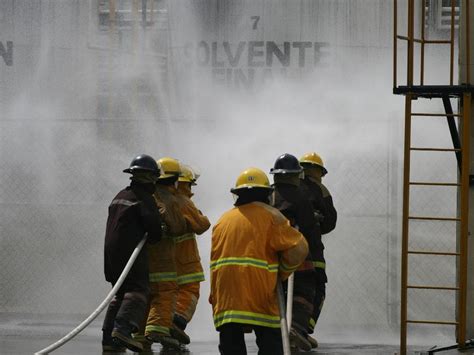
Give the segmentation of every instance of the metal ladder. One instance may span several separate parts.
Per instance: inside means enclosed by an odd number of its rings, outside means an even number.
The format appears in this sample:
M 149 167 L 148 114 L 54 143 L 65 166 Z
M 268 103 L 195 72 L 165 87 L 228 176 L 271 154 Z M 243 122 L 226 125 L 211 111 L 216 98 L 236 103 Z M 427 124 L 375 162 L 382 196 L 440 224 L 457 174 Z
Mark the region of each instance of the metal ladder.
M 403 186 L 403 208 L 401 262 L 401 305 L 400 328 L 400 354 L 404 355 L 407 351 L 408 324 L 451 325 L 456 326 L 456 337 L 457 347 L 463 347 L 466 343 L 466 314 L 468 230 L 469 156 L 470 137 L 471 97 L 474 91 L 472 85 L 453 85 L 454 49 L 454 18 L 455 10 L 454 1 L 451 2 L 450 40 L 429 40 L 425 38 L 425 23 L 427 4 L 426 0 L 407 0 L 407 36 L 399 35 L 397 31 L 398 7 L 397 0 L 394 0 L 394 49 L 393 86 L 395 94 L 405 95 L 404 167 Z M 422 216 L 410 215 L 410 188 L 423 186 L 440 187 L 454 186 L 460 190 L 460 202 L 457 215 L 444 217 L 436 216 Z M 459 182 L 410 181 L 411 153 L 415 151 L 430 152 L 454 152 L 457 159 L 460 175 Z M 417 250 L 409 248 L 410 221 L 447 221 L 459 224 L 459 243 L 450 250 Z M 408 318 L 408 290 L 421 289 L 442 292 L 451 291 L 457 302 L 456 314 L 452 320 L 433 320 Z M 409 256 L 413 258 L 422 255 L 429 255 L 435 257 L 457 257 L 457 275 L 452 285 L 409 284 Z M 440 147 L 415 147 L 411 145 L 412 131 L 412 120 L 419 117 L 430 117 L 439 118 L 446 117 L 454 148 Z M 450 85 L 424 85 L 424 63 L 425 47 L 429 44 L 450 45 Z M 399 86 L 397 82 L 397 45 L 399 40 L 407 41 L 407 86 Z M 413 112 L 413 101 L 421 98 L 442 98 L 445 113 L 427 112 Z M 414 84 L 414 43 L 420 44 L 419 84 Z M 415 2 L 420 6 L 421 21 L 420 38 L 415 38 Z M 450 98 L 457 98 L 461 100 L 462 112 L 453 113 Z M 462 138 L 460 142 L 455 119 L 460 119 L 462 126 Z M 470 11 L 467 4 L 465 11 Z M 470 78 L 469 71 L 466 78 Z M 469 49 L 469 37 L 467 43 Z

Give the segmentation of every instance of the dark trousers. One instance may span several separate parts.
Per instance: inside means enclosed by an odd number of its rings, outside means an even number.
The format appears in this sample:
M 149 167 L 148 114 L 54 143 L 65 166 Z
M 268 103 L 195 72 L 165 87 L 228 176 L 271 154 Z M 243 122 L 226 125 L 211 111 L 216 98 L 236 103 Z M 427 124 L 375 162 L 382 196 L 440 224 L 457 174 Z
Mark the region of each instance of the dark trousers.
M 218 328 L 219 334 L 219 350 L 221 355 L 246 355 L 247 353 L 244 335 L 247 325 L 236 323 L 228 323 Z M 252 325 L 250 326 L 256 334 L 256 342 L 259 350 L 257 355 L 283 355 L 283 346 L 281 332 L 280 328 L 272 328 Z
M 134 331 L 138 330 L 143 323 L 146 316 L 147 306 L 149 295 L 149 290 L 147 286 L 142 284 L 138 285 L 135 283 L 128 283 L 127 279 L 112 300 L 109 305 L 104 319 L 102 328 L 103 332 L 103 343 L 108 344 L 111 340 L 111 334 L 113 329 L 119 326 L 123 326 Z
M 315 288 L 315 293 L 313 301 L 313 310 L 311 318 L 309 323 L 309 327 L 308 331 L 310 334 L 314 332 L 314 328 L 318 320 L 322 310 L 326 294 L 326 288 L 327 278 L 325 270 L 321 268 L 315 268 L 315 276 L 314 280 Z

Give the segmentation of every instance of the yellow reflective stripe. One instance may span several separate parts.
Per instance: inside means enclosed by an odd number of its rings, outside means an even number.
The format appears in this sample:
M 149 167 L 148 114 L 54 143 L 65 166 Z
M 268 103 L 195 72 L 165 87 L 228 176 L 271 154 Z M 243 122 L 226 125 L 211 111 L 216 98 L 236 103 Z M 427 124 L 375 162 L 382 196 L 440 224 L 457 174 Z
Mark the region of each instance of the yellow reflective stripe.
M 317 261 L 313 261 L 313 264 L 314 268 L 318 268 L 325 269 L 326 265 L 325 262 Z
M 199 272 L 197 273 L 196 273 L 181 275 L 177 277 L 177 281 L 179 285 L 195 282 L 200 282 L 205 280 L 204 274 L 203 272 Z
M 174 238 L 175 243 L 179 243 L 184 241 L 187 240 L 195 239 L 195 234 L 193 233 L 188 233 L 181 236 L 177 237 Z
M 250 324 L 274 328 L 280 328 L 280 316 L 272 316 L 264 314 L 243 311 L 233 310 L 228 310 L 215 315 L 214 320 L 215 327 L 217 328 L 227 323 L 237 323 Z
M 286 264 L 282 262 L 281 262 L 280 266 L 280 270 L 284 272 L 293 272 L 297 269 L 299 265 L 291 265 L 291 266 Z
M 226 258 L 221 258 L 215 261 L 211 261 L 210 268 L 211 270 L 215 270 L 220 268 L 220 267 L 232 265 L 233 266 L 249 266 L 264 269 L 270 272 L 278 272 L 278 264 L 269 264 L 266 260 L 244 257 L 241 258 L 237 257 L 228 257 Z
M 149 281 L 152 282 L 167 282 L 176 281 L 177 279 L 177 273 L 175 272 L 159 272 L 155 273 L 150 273 L 149 276 Z
M 312 318 L 310 318 L 309 325 L 310 329 L 313 330 L 314 330 L 315 324 L 316 326 L 316 321 Z
M 148 336 L 148 333 L 152 332 L 156 332 L 164 334 L 170 336 L 170 329 L 167 327 L 155 325 L 147 325 L 145 329 L 145 332 Z

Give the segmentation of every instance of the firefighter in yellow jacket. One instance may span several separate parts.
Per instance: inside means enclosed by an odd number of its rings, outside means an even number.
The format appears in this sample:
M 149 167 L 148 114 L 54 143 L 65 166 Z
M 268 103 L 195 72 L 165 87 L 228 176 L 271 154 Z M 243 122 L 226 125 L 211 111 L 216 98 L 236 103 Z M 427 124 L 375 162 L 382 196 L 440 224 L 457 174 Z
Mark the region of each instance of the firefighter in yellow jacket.
M 283 353 L 279 311 L 276 290 L 278 273 L 284 280 L 304 261 L 308 253 L 308 246 L 302 234 L 290 226 L 289 221 L 276 209 L 269 205 L 269 199 L 272 189 L 264 172 L 256 168 L 249 168 L 241 173 L 231 191 L 238 196 L 233 208 L 223 214 L 213 229 L 211 252 L 211 291 L 209 299 L 213 309 L 214 324 L 219 333 L 219 349 L 223 355 L 247 354 L 244 336 L 247 327 L 251 327 L 255 333 L 260 354 L 278 355 Z
M 177 273 L 178 289 L 178 293 L 174 318 L 174 328 L 171 329 L 171 335 L 184 344 L 189 344 L 190 339 L 184 331 L 195 312 L 200 293 L 200 282 L 204 281 L 204 275 L 196 239 L 196 234 L 200 235 L 210 228 L 210 223 L 208 219 L 195 205 L 190 198 L 193 196 L 192 190 L 192 186 L 196 184 L 197 177 L 189 166 L 181 165 L 181 174 L 178 180 L 178 198 L 180 202 L 181 210 L 187 224 L 188 233 L 174 239 L 175 243 Z
M 165 225 L 165 231 L 161 241 L 148 247 L 149 255 L 149 276 L 151 292 L 151 298 L 149 314 L 145 330 L 145 337 L 151 342 L 159 342 L 165 347 L 180 349 L 180 343 L 170 335 L 170 330 L 173 325 L 173 319 L 177 295 L 177 280 L 174 237 L 184 235 L 187 230 L 185 221 L 178 201 L 176 185 L 180 172 L 179 162 L 175 159 L 166 157 L 158 161 L 162 172 L 156 184 L 155 198 Z

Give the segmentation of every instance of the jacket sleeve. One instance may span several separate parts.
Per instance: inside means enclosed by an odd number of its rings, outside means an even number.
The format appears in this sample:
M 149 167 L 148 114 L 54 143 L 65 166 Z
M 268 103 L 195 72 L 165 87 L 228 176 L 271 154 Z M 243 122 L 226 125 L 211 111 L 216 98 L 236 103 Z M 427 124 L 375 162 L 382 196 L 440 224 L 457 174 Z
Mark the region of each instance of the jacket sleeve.
M 321 187 L 323 200 L 321 213 L 324 217 L 321 222 L 321 230 L 322 234 L 326 234 L 332 231 L 336 227 L 337 217 L 337 212 L 334 206 L 332 198 L 330 193 L 328 189 L 322 184 L 319 186 Z
M 140 214 L 143 222 L 145 231 L 148 233 L 148 237 L 147 241 L 150 243 L 155 243 L 161 240 L 162 232 L 162 222 L 159 210 L 157 205 L 153 197 L 151 196 L 145 198 L 140 202 L 139 206 L 140 210 Z
M 187 232 L 194 233 L 198 235 L 202 234 L 210 228 L 210 223 L 208 218 L 204 215 L 202 213 L 189 198 L 183 196 L 182 198 L 183 202 L 183 206 L 182 210 L 185 221 L 186 219 L 187 228 Z
M 273 233 L 270 244 L 279 254 L 280 258 L 279 267 L 279 271 L 281 279 L 284 280 L 301 265 L 308 255 L 308 245 L 303 235 L 299 231 L 292 227 L 290 225 L 289 221 L 281 214 L 280 214 L 282 218 L 274 218 Z
M 172 237 L 180 236 L 186 233 L 186 222 L 182 214 L 178 204 L 176 200 L 172 199 L 165 201 L 161 201 L 155 194 L 155 199 L 159 208 L 162 219 L 166 226 L 166 235 Z

